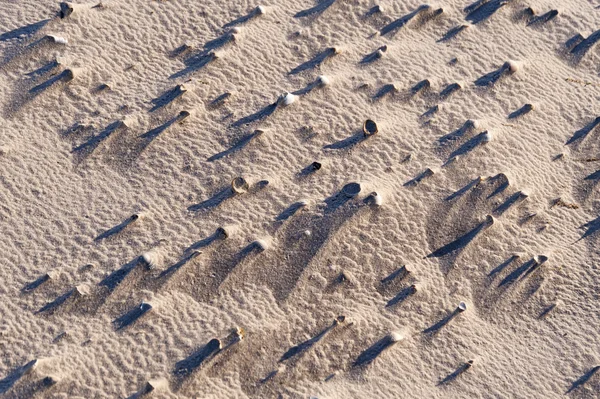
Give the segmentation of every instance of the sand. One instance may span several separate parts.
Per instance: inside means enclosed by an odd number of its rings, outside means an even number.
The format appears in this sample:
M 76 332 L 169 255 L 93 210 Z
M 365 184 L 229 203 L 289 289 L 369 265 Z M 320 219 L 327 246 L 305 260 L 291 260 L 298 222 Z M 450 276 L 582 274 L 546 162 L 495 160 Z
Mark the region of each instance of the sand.
M 0 396 L 10 398 L 136 398 L 148 396 L 170 398 L 599 398 L 600 366 L 598 150 L 600 82 L 600 10 L 597 2 L 581 0 L 495 1 L 448 0 L 425 6 L 420 1 L 366 0 L 266 0 L 259 11 L 251 1 L 144 0 L 80 2 L 62 19 L 58 2 L 45 0 L 0 1 L 0 295 Z M 363 125 L 368 118 L 377 124 L 378 133 L 364 138 Z

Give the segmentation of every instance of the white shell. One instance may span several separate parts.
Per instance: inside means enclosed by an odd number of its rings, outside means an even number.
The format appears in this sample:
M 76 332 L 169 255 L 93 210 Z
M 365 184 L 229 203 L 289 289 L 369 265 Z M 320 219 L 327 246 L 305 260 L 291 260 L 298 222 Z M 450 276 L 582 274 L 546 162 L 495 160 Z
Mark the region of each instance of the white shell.
M 330 78 L 324 75 L 320 75 L 322 76 L 318 76 L 317 81 L 318 84 L 322 86 L 327 86 L 331 84 Z
M 292 104 L 298 100 L 298 96 L 291 93 L 287 93 L 282 97 L 281 102 L 281 104 L 285 106 L 288 106 Z
M 390 340 L 393 342 L 398 342 L 404 339 L 404 336 L 399 332 L 391 332 L 389 335 Z
M 67 44 L 68 42 L 69 41 L 65 38 L 60 36 L 49 35 L 50 38 L 56 43 L 63 44 Z
M 461 301 L 458 306 L 458 309 L 461 311 L 466 311 L 467 309 L 467 305 L 466 303 Z
M 488 131 L 483 135 L 482 140 L 483 143 L 488 143 L 493 139 L 493 135 L 492 133 Z
M 508 66 L 511 73 L 517 72 L 521 67 L 521 63 L 517 61 L 508 60 L 506 63 Z
M 269 245 L 266 241 L 261 239 L 258 239 L 253 242 L 253 244 L 254 246 L 262 251 L 268 249 Z
M 256 10 L 257 14 L 258 14 L 262 15 L 266 13 L 266 11 L 267 11 L 265 6 L 260 5 L 256 7 Z

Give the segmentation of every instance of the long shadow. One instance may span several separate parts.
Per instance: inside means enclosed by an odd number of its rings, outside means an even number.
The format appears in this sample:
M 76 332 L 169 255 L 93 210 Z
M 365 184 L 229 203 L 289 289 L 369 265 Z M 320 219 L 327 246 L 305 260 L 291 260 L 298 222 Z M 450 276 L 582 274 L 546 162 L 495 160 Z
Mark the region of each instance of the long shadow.
M 31 24 L 0 34 L 0 41 L 4 41 L 21 38 L 24 36 L 29 36 L 34 34 L 44 27 L 51 19 L 45 19 L 47 20 L 42 20 L 38 22 Z
M 499 273 L 500 273 L 508 266 L 513 262 L 519 258 L 520 257 L 516 255 L 512 255 L 512 256 L 504 261 L 499 265 L 491 271 L 488 273 L 487 277 L 492 279 Z
M 500 173 L 488 179 L 490 183 L 493 184 L 497 181 L 500 181 L 501 183 L 493 192 L 488 195 L 486 199 L 489 199 L 504 192 L 510 185 L 510 183 L 507 176 L 503 173 Z
M 216 207 L 226 200 L 233 197 L 235 194 L 231 188 L 232 187 L 226 187 L 214 195 L 210 198 L 202 202 L 188 207 L 188 211 L 199 211 L 204 209 L 208 209 Z
M 277 102 L 270 104 L 265 107 L 257 112 L 251 115 L 244 117 L 237 121 L 232 124 L 233 127 L 237 127 L 243 125 L 263 120 L 269 116 L 274 113 L 278 106 Z
M 438 383 L 438 386 L 447 384 L 453 381 L 466 371 L 472 366 L 472 361 L 471 361 L 464 363 Z
M 386 303 L 385 307 L 392 307 L 399 304 L 404 301 L 417 292 L 413 285 L 409 287 L 407 287 L 399 292 L 395 297 L 391 299 Z
M 306 204 L 303 202 L 295 202 L 287 208 L 280 213 L 275 219 L 277 221 L 284 221 L 290 218 L 297 213 L 300 209 L 304 208 Z
M 105 140 L 113 133 L 117 130 L 121 128 L 125 128 L 125 124 L 121 121 L 115 121 L 109 125 L 101 132 L 95 136 L 91 137 L 89 140 L 78 146 L 72 149 L 71 153 L 92 153 L 98 146 L 101 142 Z
M 471 189 L 476 186 L 481 182 L 481 177 L 477 177 L 471 181 L 466 185 L 445 198 L 445 201 L 450 201 L 463 195 Z
M 54 76 L 42 83 L 34 87 L 29 90 L 29 94 L 36 96 L 40 94 L 45 91 L 59 82 L 68 82 L 73 79 L 73 72 L 70 70 L 63 70 L 62 72 Z
M 387 46 L 382 46 L 376 50 L 364 56 L 360 62 L 361 65 L 364 65 L 372 63 L 381 58 L 382 56 L 380 51 L 385 52 L 387 51 Z
M 118 225 L 111 228 L 105 231 L 96 237 L 94 241 L 99 241 L 107 238 L 117 234 L 124 230 L 127 227 L 137 220 L 139 217 L 136 213 L 126 219 Z
M 499 288 L 502 287 L 513 284 L 516 281 L 522 276 L 531 268 L 536 266 L 537 262 L 532 258 L 514 270 L 503 279 L 498 285 Z
M 346 149 L 354 146 L 364 141 L 365 137 L 362 132 L 358 132 L 344 139 L 331 144 L 326 145 L 322 148 L 327 149 L 331 149 L 335 150 Z
M 552 20 L 558 16 L 559 12 L 558 10 L 551 10 L 540 16 L 537 16 L 533 18 L 528 22 L 527 26 L 538 26 L 546 23 Z
M 500 216 L 506 212 L 509 209 L 518 201 L 526 198 L 526 196 L 520 191 L 513 194 L 509 197 L 501 204 L 493 210 L 493 214 Z
M 206 345 L 199 350 L 195 352 L 187 358 L 176 363 L 173 374 L 177 376 L 185 376 L 190 374 L 208 360 L 212 358 L 221 351 L 221 344 L 220 340 L 215 338 L 210 340 Z
M 131 310 L 122 316 L 114 320 L 113 322 L 115 326 L 115 330 L 118 331 L 123 329 L 129 326 L 138 320 L 139 318 L 152 309 L 152 307 L 150 304 L 142 302 L 142 303 Z
M 454 131 L 450 133 L 443 136 L 438 140 L 440 144 L 446 144 L 447 142 L 456 140 L 462 137 L 467 133 L 471 131 L 475 128 L 475 123 L 471 120 L 467 120 L 461 127 Z
M 415 84 L 410 90 L 410 95 L 413 96 L 417 95 L 419 93 L 430 89 L 431 85 L 429 79 L 425 79 Z
M 60 64 L 56 59 L 45 64 L 37 69 L 27 73 L 25 75 L 31 78 L 35 78 L 46 74 L 53 71 L 60 66 Z
M 600 180 L 600 170 L 598 170 L 585 177 L 584 180 L 588 180 L 596 181 Z
M 291 348 L 285 352 L 279 360 L 279 362 L 283 362 L 302 353 L 307 351 L 324 337 L 334 328 L 335 324 L 329 326 L 323 330 L 315 336 Z
M 368 365 L 374 361 L 381 353 L 395 343 L 391 336 L 386 336 L 375 343 L 370 347 L 361 353 L 353 363 L 353 367 L 363 367 Z
M 488 132 L 484 131 L 475 136 L 470 139 L 449 155 L 447 160 L 444 166 L 448 164 L 456 158 L 456 157 L 465 155 L 469 153 L 479 146 L 485 143 Z
M 203 55 L 207 54 L 211 51 L 219 49 L 236 40 L 233 32 L 228 32 L 215 39 L 209 41 L 204 44 L 203 49 L 204 50 Z M 187 64 L 190 59 L 189 65 L 195 63 L 190 61 L 193 57 L 189 57 L 186 61 Z
M 445 245 L 434 251 L 430 254 L 425 257 L 427 258 L 438 258 L 460 249 L 465 248 L 477 235 L 488 227 L 492 225 L 493 222 L 487 217 L 486 220 L 480 223 L 474 228 L 463 235 L 459 237 L 455 240 Z
M 478 8 L 484 3 L 485 3 L 490 0 L 476 0 L 476 1 L 465 7 L 463 10 L 467 14 Z
M 390 283 L 395 280 L 398 279 L 402 280 L 403 279 L 409 274 L 409 272 L 406 267 L 407 266 L 402 266 L 381 280 L 381 283 L 385 285 Z
M 0 394 L 3 394 L 9 391 L 14 385 L 17 381 L 34 368 L 37 363 L 37 359 L 35 359 L 19 367 L 14 370 L 8 375 L 0 381 Z
M 486 20 L 502 7 L 512 0 L 491 0 L 484 3 L 479 3 L 477 7 L 470 10 L 465 19 L 473 24 L 477 24 Z
M 570 52 L 575 58 L 576 60 L 580 60 L 592 47 L 595 44 L 600 40 L 600 29 L 589 36 L 589 37 L 583 40 L 573 47 Z
M 590 123 L 583 128 L 575 132 L 573 136 L 566 142 L 566 145 L 572 144 L 574 142 L 580 140 L 584 138 L 593 130 L 599 125 L 600 125 L 600 117 L 596 117 L 595 120 Z
M 441 99 L 446 99 L 452 94 L 457 91 L 461 89 L 461 88 L 460 84 L 456 83 L 452 83 L 450 84 L 440 91 L 439 95 Z
M 263 133 L 260 131 L 256 131 L 246 135 L 237 141 L 234 145 L 227 149 L 208 158 L 208 162 L 213 162 L 243 149 L 247 145 L 255 138 L 259 136 Z
M 457 309 L 456 309 L 450 313 L 442 319 L 433 325 L 423 330 L 423 333 L 426 334 L 433 335 L 437 333 L 445 326 L 454 318 L 461 312 Z
M 588 382 L 600 368 L 600 366 L 595 366 L 588 371 L 582 376 L 577 380 L 573 382 L 571 386 L 566 392 L 566 394 L 568 394 L 577 389 L 581 386 Z
M 193 251 L 184 256 L 182 259 L 168 268 L 161 272 L 158 278 L 163 278 L 165 277 L 173 274 L 191 261 L 201 254 L 201 252 L 195 251 Z
M 392 94 L 396 91 L 396 87 L 392 84 L 384 84 L 377 92 L 373 97 L 374 100 L 378 100 L 382 98 L 388 94 L 392 93 Z
M 145 144 L 147 145 L 157 137 L 171 126 L 180 120 L 180 116 L 172 118 L 163 124 L 139 136 L 139 137 L 147 140 L 149 141 Z
M 186 91 L 182 85 L 178 85 L 167 91 L 160 96 L 156 98 L 151 100 L 153 107 L 148 112 L 154 112 L 160 108 L 164 107 L 183 95 Z
M 258 8 L 256 8 L 246 15 L 240 17 L 224 25 L 223 24 L 223 28 L 230 28 L 243 24 L 260 15 Z
M 587 229 L 580 239 L 577 240 L 577 242 L 586 238 L 592 235 L 597 232 L 600 228 L 600 217 L 597 218 L 581 226 L 582 228 L 586 228 Z
M 70 298 L 72 297 L 76 289 L 72 289 L 67 292 L 63 294 L 58 297 L 53 301 L 48 303 L 41 308 L 36 312 L 37 314 L 42 313 L 51 313 L 53 312 Z
M 43 284 L 51 279 L 50 275 L 47 273 L 38 278 L 34 281 L 26 284 L 22 289 L 22 292 L 30 292 L 36 289 Z
M 572 37 L 565 42 L 565 48 L 570 51 L 576 46 L 585 40 L 585 39 L 581 34 L 577 33 Z
M 141 261 L 140 257 L 136 257 L 136 258 L 122 266 L 121 268 L 116 270 L 111 273 L 100 282 L 98 286 L 103 286 L 108 288 L 110 292 L 114 291 L 140 262 Z
M 508 119 L 513 119 L 518 118 L 532 111 L 533 109 L 533 105 L 531 104 L 526 104 L 519 108 L 520 109 L 514 111 L 508 115 Z
M 510 73 L 510 66 L 508 63 L 504 63 L 501 67 L 496 70 L 489 73 L 477 79 L 474 83 L 477 87 L 488 87 L 493 85 L 497 82 L 506 74 Z
M 326 60 L 331 57 L 335 54 L 335 49 L 329 48 L 314 56 L 313 58 L 309 60 L 296 67 L 289 72 L 290 75 L 295 75 L 307 70 L 313 69 L 319 66 Z
M 438 43 L 443 42 L 449 41 L 450 40 L 457 36 L 457 35 L 468 27 L 468 25 L 461 25 L 454 27 L 447 31 L 442 38 L 438 39 L 437 41 Z
M 334 212 L 352 199 L 353 198 L 348 196 L 343 192 L 344 188 L 337 193 L 329 197 L 324 200 L 326 206 L 324 210 L 324 214 L 329 214 Z M 345 188 L 353 183 L 350 183 L 343 187 Z
M 412 19 L 416 16 L 423 11 L 432 8 L 428 5 L 420 5 L 417 9 L 410 13 L 401 17 L 385 26 L 380 30 L 380 34 L 383 36 L 389 33 L 397 30 L 401 28 L 405 25 Z
M 185 60 L 186 68 L 174 74 L 169 77 L 171 79 L 175 79 L 189 74 L 200 70 L 213 61 L 217 59 L 216 53 L 212 52 L 206 53 L 202 52 L 202 53 L 192 56 Z
M 209 246 L 216 241 L 225 238 L 222 230 L 218 229 L 212 234 L 205 238 L 194 243 L 184 250 L 184 253 L 188 253 L 191 251 L 196 251 Z
M 403 184 L 404 187 L 410 187 L 415 186 L 421 182 L 423 180 L 428 177 L 433 176 L 434 172 L 430 169 L 426 169 L 426 170 L 422 172 L 412 179 L 408 181 Z
M 336 0 L 320 0 L 318 4 L 313 7 L 299 12 L 294 15 L 295 18 L 300 18 L 312 15 L 316 15 L 317 16 L 321 14 L 334 4 Z
M 421 115 L 420 116 L 421 119 L 424 119 L 434 115 L 435 114 L 439 111 L 439 105 L 434 105 L 426 111 Z

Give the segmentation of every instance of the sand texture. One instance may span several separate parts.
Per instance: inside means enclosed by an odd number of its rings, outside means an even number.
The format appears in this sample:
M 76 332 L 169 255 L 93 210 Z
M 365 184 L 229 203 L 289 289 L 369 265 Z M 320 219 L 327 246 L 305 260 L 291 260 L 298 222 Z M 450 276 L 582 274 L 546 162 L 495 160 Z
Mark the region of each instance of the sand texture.
M 51 0 L 0 0 L 0 398 L 600 398 L 600 77 L 600 3 L 596 0 L 449 0 L 428 4 L 412 0 L 267 0 L 261 5 L 244 0 L 97 0 L 62 6 Z M 377 133 L 365 136 L 362 128 L 368 118 L 376 123 Z

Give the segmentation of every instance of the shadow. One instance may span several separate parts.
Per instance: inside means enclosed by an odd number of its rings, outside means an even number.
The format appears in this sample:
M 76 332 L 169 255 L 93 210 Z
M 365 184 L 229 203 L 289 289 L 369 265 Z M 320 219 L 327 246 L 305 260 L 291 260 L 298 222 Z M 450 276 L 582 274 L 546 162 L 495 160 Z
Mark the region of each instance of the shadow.
M 342 140 L 331 144 L 326 145 L 322 148 L 327 149 L 331 149 L 335 150 L 346 149 L 354 146 L 364 141 L 365 139 L 363 132 L 358 132 L 353 135 Z
M 217 58 L 214 52 L 207 53 L 203 52 L 202 53 L 192 56 L 188 58 L 184 61 L 186 68 L 170 76 L 169 79 L 175 79 L 187 75 L 191 73 L 199 70 L 203 68 L 211 62 L 217 59 Z
M 435 114 L 439 111 L 439 105 L 435 105 L 429 109 L 420 116 L 420 118 L 424 119 L 434 115 Z
M 551 10 L 546 13 L 540 16 L 535 17 L 530 20 L 527 25 L 528 26 L 538 26 L 546 23 L 552 20 L 558 16 L 559 12 L 558 10 Z
M 210 246 L 214 242 L 220 239 L 224 239 L 226 237 L 221 229 L 217 229 L 214 233 L 207 237 L 201 240 L 194 243 L 184 250 L 184 253 L 187 253 L 191 251 L 196 251 L 203 248 Z
M 567 145 L 571 144 L 576 141 L 584 138 L 593 130 L 599 125 L 600 125 L 600 117 L 596 117 L 595 120 L 590 123 L 583 128 L 575 132 L 573 136 L 566 142 L 566 146 Z
M 488 87 L 494 85 L 500 78 L 506 74 L 510 73 L 510 66 L 508 63 L 504 63 L 500 68 L 485 75 L 477 79 L 474 84 L 479 87 Z
M 201 252 L 195 251 L 191 252 L 186 255 L 179 261 L 163 271 L 162 271 L 158 277 L 159 279 L 173 274 L 184 266 L 191 261 L 201 254 Z
M 493 278 L 499 273 L 500 273 L 508 266 L 513 262 L 518 259 L 520 257 L 516 255 L 512 255 L 511 257 L 507 259 L 498 266 L 488 273 L 487 277 L 489 278 Z
M 136 258 L 124 265 L 119 269 L 115 270 L 102 280 L 99 284 L 99 286 L 103 286 L 108 288 L 110 292 L 114 291 L 118 286 L 130 273 L 141 261 L 141 257 L 136 257 Z
M 596 366 L 592 368 L 577 380 L 573 382 L 571 386 L 566 392 L 566 394 L 568 394 L 577 389 L 581 386 L 588 382 L 600 368 L 600 366 Z
M 513 119 L 518 118 L 532 111 L 533 109 L 533 105 L 531 104 L 526 104 L 522 106 L 522 107 L 508 115 L 508 119 Z
M 459 237 L 455 240 L 445 245 L 425 257 L 430 258 L 434 257 L 437 258 L 442 257 L 455 251 L 464 248 L 481 232 L 493 224 L 492 218 L 488 218 L 483 222 L 479 223 L 476 227 Z
M 322 84 L 318 79 L 312 82 L 311 82 L 305 87 L 296 91 L 292 92 L 292 94 L 300 96 L 308 94 L 316 88 L 321 86 Z
M 22 366 L 17 368 L 4 378 L 0 382 L 0 394 L 3 394 L 7 392 L 13 387 L 16 382 L 35 367 L 37 363 L 37 359 L 35 359 Z
M 393 298 L 389 300 L 385 306 L 386 308 L 388 307 L 392 307 L 404 301 L 417 292 L 416 288 L 413 285 L 402 290 Z
M 577 242 L 586 238 L 592 235 L 597 232 L 600 228 L 600 217 L 597 218 L 581 226 L 582 228 L 586 228 L 587 229 L 585 233 L 583 234 L 581 238 L 576 241 Z
M 473 3 L 472 3 L 464 8 L 463 11 L 468 14 L 469 13 L 481 6 L 481 5 L 490 0 L 477 0 Z
M 115 326 L 115 330 L 118 331 L 123 329 L 129 326 L 138 320 L 139 318 L 152 309 L 152 307 L 150 304 L 142 302 L 141 304 L 137 306 L 127 313 L 120 317 L 114 320 L 113 322 Z
M 73 72 L 67 69 L 58 74 L 54 76 L 42 83 L 30 89 L 29 92 L 31 95 L 36 96 L 40 94 L 46 90 L 59 82 L 67 83 L 73 79 Z
M 579 44 L 586 39 L 580 34 L 578 33 L 565 42 L 565 48 L 569 50 L 569 51 Z
M 70 298 L 72 297 L 76 289 L 72 289 L 58 297 L 53 301 L 48 303 L 41 308 L 36 312 L 36 314 L 43 313 L 50 313 L 50 314 L 63 304 Z
M 441 145 L 446 144 L 447 142 L 456 140 L 462 137 L 469 132 L 475 128 L 475 123 L 471 120 L 467 120 L 461 127 L 454 131 L 448 134 L 443 136 L 438 140 Z
M 202 202 L 188 207 L 188 211 L 199 211 L 205 209 L 213 208 L 218 206 L 226 200 L 235 196 L 235 194 L 232 189 L 228 186 L 217 193 L 210 198 Z
M 54 60 L 50 62 L 33 71 L 26 73 L 26 77 L 27 76 L 31 78 L 35 78 L 46 74 L 53 71 L 58 68 L 60 67 L 60 63 L 58 61 Z
M 589 36 L 589 37 L 583 40 L 573 47 L 569 52 L 575 57 L 576 61 L 579 61 L 591 48 L 596 42 L 600 41 L 600 29 Z
M 526 272 L 531 268 L 536 266 L 537 262 L 532 258 L 514 270 L 503 279 L 498 285 L 499 288 L 502 287 L 513 284 L 516 281 L 522 276 L 526 275 Z
M 294 15 L 295 18 L 300 18 L 312 15 L 316 15 L 317 16 L 321 14 L 334 4 L 336 0 L 320 0 L 318 4 L 313 7 L 299 12 Z
M 430 81 L 426 79 L 419 82 L 413 86 L 410 90 L 411 96 L 415 96 L 416 95 L 420 92 L 425 91 L 430 89 Z
M 419 183 L 424 179 L 426 178 L 434 175 L 434 172 L 430 169 L 426 169 L 426 170 L 422 172 L 414 178 L 404 183 L 403 186 L 408 187 L 415 186 Z
M 257 112 L 253 114 L 240 119 L 232 124 L 233 127 L 236 127 L 254 122 L 263 120 L 269 116 L 274 113 L 278 106 L 277 102 L 265 106 L 266 107 Z
M 443 37 L 437 40 L 438 43 L 443 42 L 449 41 L 450 40 L 457 36 L 457 35 L 468 27 L 468 25 L 461 25 L 454 27 L 449 30 L 445 33 Z
M 241 24 L 243 24 L 260 15 L 260 11 L 256 8 L 246 15 L 240 17 L 224 25 L 223 24 L 223 28 L 231 28 Z
M 549 315 L 557 306 L 557 304 L 555 303 L 547 307 L 538 315 L 538 319 L 542 319 Z
M 210 108 L 216 108 L 222 105 L 230 98 L 232 94 L 228 92 L 225 93 L 221 95 L 220 95 L 210 102 L 209 105 Z
M 584 180 L 590 181 L 589 180 L 595 181 L 600 180 L 600 170 L 598 170 L 585 177 Z
M 160 108 L 164 107 L 183 95 L 186 91 L 182 85 L 178 85 L 164 93 L 160 96 L 156 98 L 151 100 L 153 107 L 148 112 L 154 112 Z
M 332 213 L 336 210 L 344 205 L 354 197 L 347 196 L 344 192 L 344 187 L 339 192 L 330 197 L 329 197 L 324 200 L 326 206 L 324 212 L 326 214 Z M 346 187 L 354 183 L 350 183 L 344 186 Z
M 109 137 L 112 133 L 121 128 L 125 128 L 126 127 L 123 121 L 115 121 L 109 125 L 101 132 L 95 136 L 91 137 L 89 140 L 78 146 L 72 149 L 71 153 L 82 153 L 84 152 L 88 154 L 94 151 L 100 143 Z
M 439 330 L 445 326 L 455 317 L 460 313 L 462 313 L 457 309 L 456 309 L 450 313 L 445 317 L 433 325 L 422 331 L 425 334 L 433 335 L 439 332 Z
M 181 119 L 180 115 L 169 120 L 163 124 L 139 136 L 141 138 L 147 140 L 146 146 L 157 137 L 171 126 Z
M 294 215 L 301 209 L 305 207 L 307 205 L 303 202 L 297 202 L 293 204 L 292 204 L 278 215 L 275 220 L 278 221 L 284 221 L 288 219 Z
M 283 362 L 304 352 L 309 349 L 318 342 L 332 330 L 335 326 L 335 324 L 332 324 L 320 332 L 320 333 L 306 341 L 303 342 L 291 348 L 285 352 L 279 360 L 279 362 Z
M 209 162 L 213 162 L 241 150 L 255 138 L 261 135 L 262 131 L 256 131 L 246 135 L 237 141 L 234 145 L 227 149 L 210 157 L 207 159 Z
M 288 73 L 291 75 L 295 75 L 307 70 L 313 69 L 319 66 L 326 60 L 334 55 L 335 55 L 335 49 L 329 48 L 314 56 L 311 60 L 305 62 L 293 69 Z
M 305 167 L 299 172 L 298 171 L 298 176 L 303 177 L 305 177 L 313 173 L 314 173 L 322 168 L 322 164 L 316 161 Z
M 47 19 L 31 24 L 0 34 L 0 42 L 8 41 L 9 40 L 22 38 L 25 36 L 30 36 L 36 33 L 46 25 L 51 19 Z
M 232 32 L 228 32 L 215 39 L 209 41 L 204 44 L 203 48 L 204 52 L 202 55 L 207 55 L 211 51 L 219 49 L 232 42 L 235 41 L 235 36 Z M 191 65 L 196 62 L 192 61 L 194 57 L 190 57 L 185 61 Z
M 482 144 L 486 143 L 486 139 L 488 132 L 484 131 L 475 136 L 470 139 L 449 155 L 447 160 L 444 165 L 445 166 L 452 162 L 456 157 L 465 155 L 469 153 Z
M 477 177 L 471 181 L 466 185 L 455 192 L 449 196 L 445 198 L 445 201 L 450 201 L 463 195 L 471 189 L 478 185 L 481 181 L 481 177 Z
M 456 83 L 452 83 L 445 87 L 439 94 L 439 95 L 441 99 L 445 99 L 455 92 L 461 89 L 461 88 L 460 84 Z
M 381 353 L 395 343 L 391 336 L 386 336 L 361 353 L 353 363 L 353 367 L 363 367 L 368 365 L 374 361 Z
M 373 52 L 366 55 L 363 58 L 359 63 L 363 65 L 371 63 L 381 58 L 382 56 L 381 52 L 386 52 L 387 50 L 387 46 L 382 46 Z
M 139 215 L 135 214 L 128 218 L 118 225 L 113 227 L 110 229 L 105 231 L 98 236 L 93 240 L 98 241 L 99 241 L 119 233 L 122 231 L 132 223 L 136 221 L 139 217 Z
M 177 58 L 187 54 L 191 51 L 192 51 L 192 46 L 187 44 L 184 44 L 174 49 L 169 53 L 169 57 L 172 58 Z
M 26 284 L 22 289 L 22 292 L 30 292 L 36 289 L 44 283 L 50 280 L 51 279 L 50 274 L 46 273 L 34 281 Z
M 177 376 L 184 376 L 188 375 L 201 366 L 206 361 L 212 358 L 221 351 L 221 344 L 220 340 L 215 338 L 210 340 L 205 346 L 191 355 L 187 358 L 176 363 L 173 374 Z
M 459 376 L 469 369 L 472 365 L 473 361 L 469 361 L 465 363 L 464 363 L 460 366 L 453 372 L 447 376 L 437 384 L 440 385 L 444 385 L 453 381 Z
M 396 20 L 383 27 L 380 31 L 381 37 L 387 34 L 397 30 L 401 28 L 405 25 L 412 19 L 416 16 L 423 11 L 432 8 L 428 5 L 422 5 L 412 12 L 408 14 L 403 16 Z
M 374 100 L 378 100 L 390 93 L 394 94 L 393 93 L 397 90 L 393 84 L 386 84 L 381 87 L 373 97 Z
M 499 173 L 489 179 L 490 184 L 494 184 L 497 181 L 501 181 L 501 183 L 493 192 L 488 195 L 486 199 L 489 199 L 504 192 L 510 185 L 510 183 L 507 177 L 504 173 Z
M 405 278 L 409 273 L 409 272 L 406 267 L 407 266 L 402 266 L 383 279 L 381 281 L 382 284 L 386 285 L 397 279 L 401 280 Z
M 500 216 L 504 213 L 519 200 L 523 200 L 528 197 L 520 191 L 513 194 L 508 198 L 501 204 L 493 210 L 493 214 Z
M 469 11 L 465 19 L 473 24 L 477 24 L 484 21 L 493 15 L 497 11 L 512 0 L 491 0 L 487 2 L 475 2 L 478 3 L 476 7 L 470 6 L 464 9 L 470 8 Z

